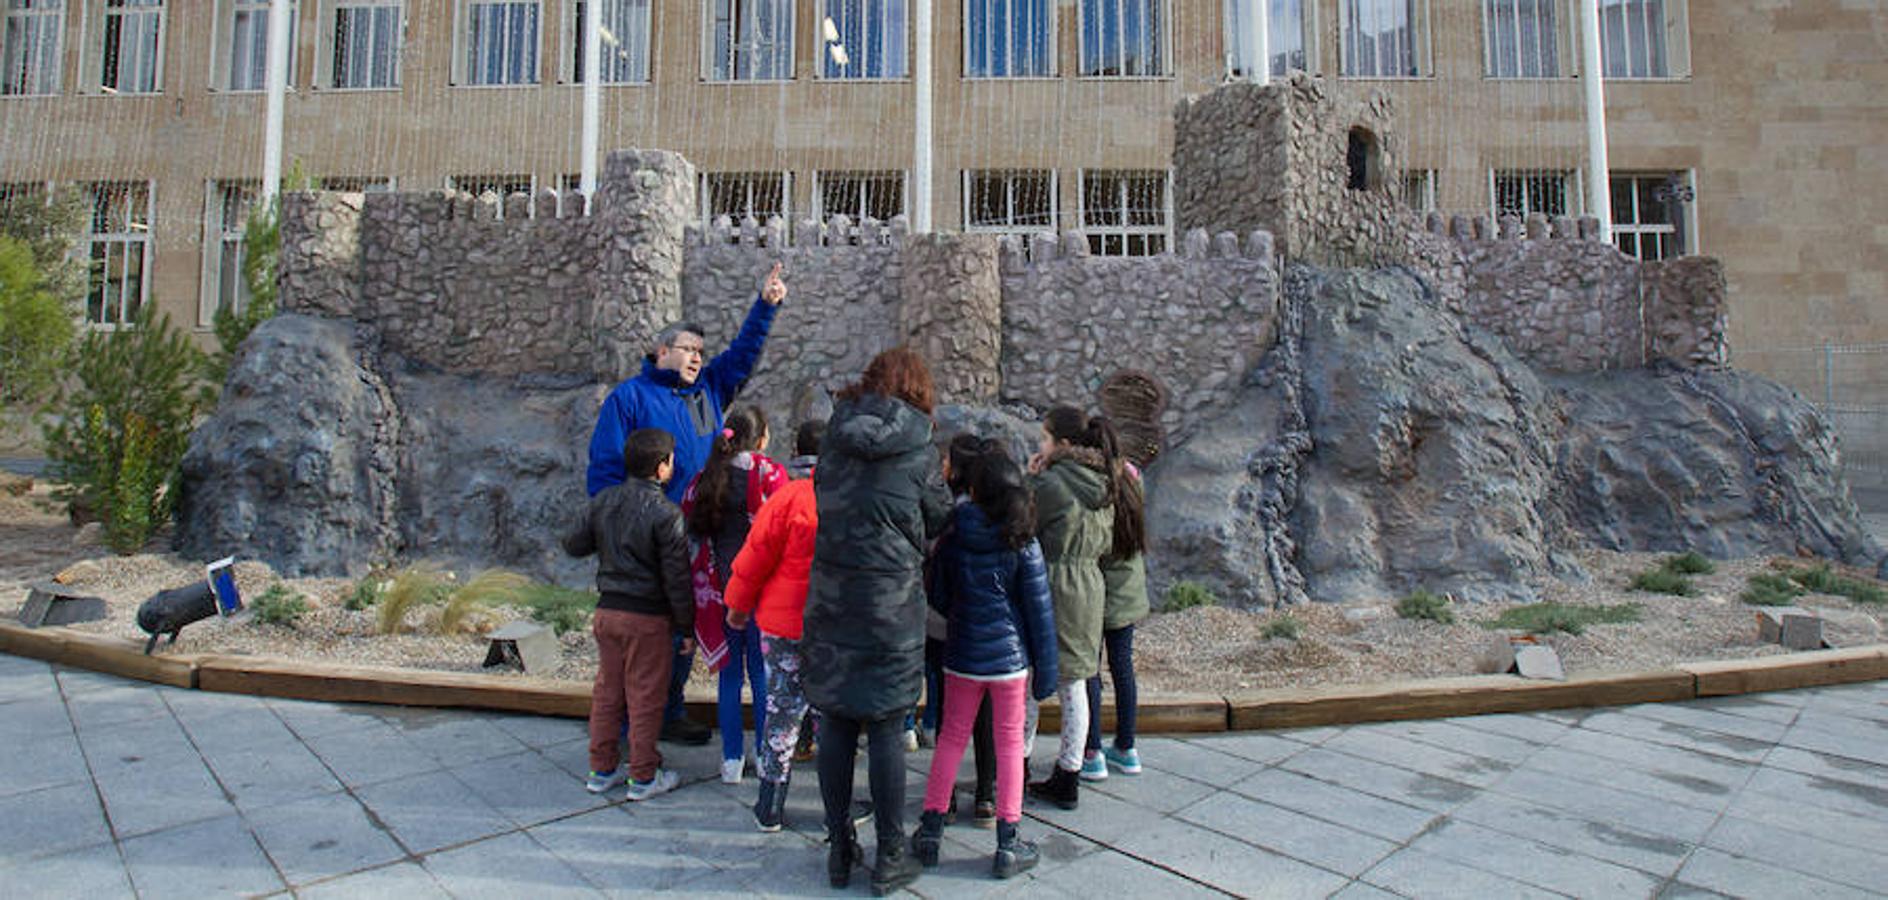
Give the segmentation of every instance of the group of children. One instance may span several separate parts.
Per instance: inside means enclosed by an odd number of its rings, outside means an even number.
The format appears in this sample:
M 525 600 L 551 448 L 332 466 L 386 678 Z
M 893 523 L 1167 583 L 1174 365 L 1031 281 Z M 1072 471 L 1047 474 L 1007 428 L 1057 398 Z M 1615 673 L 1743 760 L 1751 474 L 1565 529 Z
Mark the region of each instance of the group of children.
M 1148 612 L 1144 567 L 1143 493 L 1138 472 L 1122 455 L 1110 422 L 1061 405 L 1045 416 L 1038 452 L 1019 463 L 999 440 L 961 433 L 948 444 L 941 467 L 956 504 L 926 563 L 925 595 L 940 624 L 927 645 L 927 722 L 936 721 L 935 749 L 911 853 L 925 866 L 936 865 L 944 826 L 956 819 L 955 774 L 969 743 L 978 745 L 973 823 L 998 830 L 994 875 L 1007 878 L 1035 865 L 1037 849 L 1016 835 L 1039 702 L 1054 694 L 1061 705 L 1060 747 L 1051 774 L 1027 790 L 1039 799 L 1070 810 L 1078 804 L 1079 782 L 1141 771 L 1134 740 L 1136 694 L 1132 663 L 1133 625 Z M 595 495 L 583 525 L 564 541 L 568 552 L 598 554 L 599 609 L 593 627 L 600 653 L 590 718 L 590 790 L 600 793 L 628 780 L 627 799 L 642 800 L 676 788 L 680 777 L 661 766 L 656 744 L 677 633 L 718 673 L 723 782 L 738 785 L 746 769 L 742 686 L 751 688 L 759 794 L 752 812 L 761 831 L 779 831 L 799 733 L 808 715 L 801 648 L 803 617 L 819 519 L 813 481 L 824 422 L 806 422 L 795 435 L 795 459 L 785 467 L 761 453 L 771 438 L 763 412 L 749 405 L 729 412 L 702 471 L 688 486 L 679 509 L 663 497 L 674 439 L 662 429 L 637 429 L 625 442 L 627 481 Z M 1116 740 L 1104 748 L 1096 715 L 1104 647 L 1116 697 Z M 618 765 L 625 726 L 630 749 L 627 774 Z

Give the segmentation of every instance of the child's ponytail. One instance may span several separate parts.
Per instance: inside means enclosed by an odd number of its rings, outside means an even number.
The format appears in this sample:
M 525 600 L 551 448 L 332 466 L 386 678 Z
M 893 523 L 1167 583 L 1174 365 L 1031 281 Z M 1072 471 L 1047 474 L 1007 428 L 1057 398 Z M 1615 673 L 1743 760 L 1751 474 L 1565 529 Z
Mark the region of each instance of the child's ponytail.
M 737 453 L 758 451 L 767 427 L 764 413 L 756 406 L 742 406 L 734 409 L 726 416 L 723 427 L 714 438 L 709 456 L 695 483 L 687 524 L 690 534 L 713 535 L 719 532 L 727 505 L 727 496 L 733 480 L 731 461 Z
M 1022 470 L 996 440 L 986 440 L 969 480 L 969 492 L 972 500 L 995 526 L 1007 545 L 1015 549 L 1022 549 L 1033 539 L 1036 514 L 1032 495 L 1026 484 Z
M 1127 460 L 1121 455 L 1119 434 L 1106 416 L 1095 416 L 1088 421 L 1084 442 L 1100 451 L 1106 464 L 1114 510 L 1113 542 L 1107 558 L 1111 561 L 1127 560 L 1141 554 L 1145 551 L 1144 495 L 1138 481 L 1127 472 Z

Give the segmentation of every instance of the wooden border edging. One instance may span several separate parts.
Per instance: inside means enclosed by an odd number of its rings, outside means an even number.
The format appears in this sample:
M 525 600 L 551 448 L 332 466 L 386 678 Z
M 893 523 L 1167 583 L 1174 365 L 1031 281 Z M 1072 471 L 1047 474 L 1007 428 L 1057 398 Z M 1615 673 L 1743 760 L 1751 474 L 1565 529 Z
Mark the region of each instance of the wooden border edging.
M 183 688 L 197 688 L 196 674 L 200 656 L 193 654 L 145 655 L 141 641 L 77 631 L 57 626 L 34 629 L 12 622 L 0 622 L 0 651 L 12 654 L 128 678 Z
M 1410 682 L 1304 689 L 1281 689 L 1229 697 L 1229 728 L 1234 731 L 1343 724 L 1358 722 L 1450 717 L 1494 713 L 1509 713 L 1578 706 L 1600 706 L 1693 699 L 1694 676 L 1681 670 L 1648 672 L 1574 676 L 1563 682 L 1530 680 L 1511 675 L 1462 676 Z
M 1888 678 L 1888 643 L 1854 648 L 1801 652 L 1755 659 L 1716 661 L 1683 664 L 1679 667 L 1696 678 L 1696 697 L 1709 697 L 1875 680 Z
M 467 707 L 582 718 L 589 715 L 591 685 L 543 679 L 325 663 L 309 663 L 275 658 L 212 656 L 200 660 L 197 670 L 198 687 L 203 690 L 336 702 L 360 702 L 416 706 Z

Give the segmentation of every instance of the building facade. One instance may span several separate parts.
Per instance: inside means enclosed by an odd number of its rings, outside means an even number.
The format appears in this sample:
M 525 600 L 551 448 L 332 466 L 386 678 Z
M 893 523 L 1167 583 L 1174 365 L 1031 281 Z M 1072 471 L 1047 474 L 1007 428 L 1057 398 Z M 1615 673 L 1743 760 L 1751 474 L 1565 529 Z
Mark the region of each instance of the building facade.
M 1732 290 L 1732 347 L 1888 341 L 1888 64 L 1888 10 L 1852 0 L 1738 3 L 1721 0 L 1600 0 L 1614 219 L 1621 249 L 1646 258 L 1704 252 L 1724 259 Z M 69 184 L 93 198 L 88 251 L 96 262 L 86 319 L 108 328 L 148 302 L 201 329 L 220 305 L 240 304 L 240 235 L 261 169 L 268 0 L 0 0 L 0 184 L 13 196 Z M 1174 241 L 1169 169 L 1175 102 L 1240 75 L 1252 63 L 1239 38 L 1242 0 L 933 0 L 934 220 L 939 230 L 1083 230 L 1101 254 L 1160 253 Z M 698 166 L 703 215 L 883 218 L 906 210 L 912 193 L 914 31 L 910 0 L 589 0 L 603 3 L 602 146 L 677 149 Z M 579 169 L 584 0 L 298 0 L 294 11 L 285 154 L 326 188 L 497 191 L 574 187 Z M 1401 121 L 1399 189 L 1412 206 L 1471 213 L 1584 213 L 1586 142 L 1574 0 L 1270 0 L 1270 67 L 1365 83 L 1394 97 Z

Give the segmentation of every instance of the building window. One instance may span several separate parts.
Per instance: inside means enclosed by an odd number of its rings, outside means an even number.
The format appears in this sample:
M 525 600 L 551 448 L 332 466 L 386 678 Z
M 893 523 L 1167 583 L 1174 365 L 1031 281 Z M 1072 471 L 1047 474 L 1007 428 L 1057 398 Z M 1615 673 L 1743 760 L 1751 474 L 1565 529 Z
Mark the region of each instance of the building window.
M 157 93 L 160 89 L 165 13 L 163 0 L 108 0 L 105 7 L 101 68 L 99 86 L 104 93 L 139 94 Z
M 460 49 L 455 55 L 457 62 L 456 83 L 475 86 L 524 85 L 538 83 L 540 3 L 535 0 L 523 2 L 479 2 L 473 1 L 460 6 Z
M 1082 225 L 1093 254 L 1104 256 L 1146 256 L 1166 252 L 1169 245 L 1168 176 L 1164 171 L 1089 171 L 1082 174 Z
M 1485 52 L 1485 72 L 1489 78 L 1553 78 L 1561 76 L 1555 6 L 1563 0 L 1484 0 Z
M 822 75 L 827 78 L 882 79 L 905 78 L 908 74 L 906 52 L 908 19 L 905 0 L 823 0 L 822 36 L 829 44 L 822 57 Z
M 1307 9 L 1304 0 L 1269 0 L 1267 41 L 1272 75 L 1281 77 L 1291 71 L 1311 71 L 1308 36 L 1316 34 L 1311 22 L 1316 8 Z M 1227 51 L 1225 57 L 1226 74 L 1231 78 L 1247 78 L 1254 50 L 1247 46 L 1243 13 L 1250 0 L 1224 0 L 1222 17 Z
M 728 172 L 724 173 L 702 173 L 700 180 L 700 206 L 707 224 L 722 216 L 727 216 L 738 227 L 745 218 L 750 217 L 764 227 L 774 216 L 790 223 L 788 197 L 790 174 L 785 172 Z
M 1610 184 L 1614 242 L 1623 253 L 1644 260 L 1661 260 L 1683 255 L 1687 252 L 1683 210 L 1692 195 L 1688 173 L 1677 172 L 1611 176 Z
M 267 59 L 268 23 L 271 5 L 270 0 L 230 0 L 230 35 L 227 51 L 224 86 L 228 91 L 261 91 L 267 88 Z M 291 0 L 288 42 L 288 80 L 292 85 L 296 54 L 296 36 L 299 13 L 299 0 Z
M 964 178 L 964 221 L 966 230 L 973 230 L 1015 233 L 1030 233 L 1053 230 L 1056 222 L 1056 179 L 1053 170 L 987 170 L 966 172 Z
M 86 187 L 92 210 L 87 239 L 89 266 L 86 312 L 88 324 L 112 328 L 130 323 L 148 299 L 151 255 L 152 193 L 147 182 L 94 183 Z
M 4 36 L 0 51 L 0 95 L 46 95 L 58 93 L 60 84 L 61 56 L 61 39 L 64 27 L 64 0 L 4 0 Z
M 969 78 L 1051 77 L 1054 73 L 1053 8 L 1048 0 L 965 0 L 965 75 Z
M 469 174 L 447 176 L 446 189 L 467 193 L 478 199 L 490 193 L 499 199 L 498 215 L 501 220 L 504 216 L 504 201 L 512 195 L 521 193 L 531 197 L 535 191 L 535 177 L 528 174 Z
M 793 40 L 794 0 L 706 0 L 710 9 L 708 34 L 704 49 L 708 56 L 704 70 L 709 81 L 784 80 L 793 77 Z
M 1429 212 L 1437 209 L 1436 171 L 1431 169 L 1405 171 L 1401 183 L 1401 198 L 1407 208 L 1417 212 Z
M 603 84 L 645 83 L 649 81 L 650 0 L 601 0 L 600 66 Z M 587 0 L 578 0 L 567 7 L 572 10 L 573 19 L 566 33 L 571 35 L 568 78 L 572 83 L 583 83 L 587 77 L 584 67 L 588 7 Z
M 1166 75 L 1164 36 L 1166 29 L 1163 0 L 1080 0 L 1081 63 L 1080 74 L 1085 77 L 1145 77 Z
M 1668 18 L 1668 0 L 1600 0 L 1600 17 L 1603 73 L 1606 78 L 1671 78 L 1673 68 L 1668 50 L 1668 30 L 1675 23 Z
M 213 183 L 209 192 L 205 220 L 205 274 L 202 297 L 199 305 L 198 326 L 210 326 L 219 312 L 239 313 L 249 304 L 250 293 L 243 271 L 246 226 L 258 195 L 259 183 L 251 181 Z
M 860 235 L 858 223 L 867 218 L 885 222 L 905 212 L 905 174 L 899 171 L 825 171 L 816 173 L 815 204 L 814 217 L 821 221 L 829 221 L 833 216 L 842 214 L 853 220 L 845 240 L 849 243 L 857 243 Z
M 1524 219 L 1532 213 L 1540 213 L 1549 217 L 1574 214 L 1577 191 L 1577 176 L 1571 171 L 1539 171 L 1515 170 L 1493 172 L 1492 177 L 1492 191 L 1494 214 L 1497 218 L 1511 216 Z
M 394 180 L 390 176 L 326 176 L 318 180 L 320 189 L 326 191 L 354 193 L 371 193 L 390 192 L 394 190 Z
M 1426 75 L 1428 67 L 1424 54 L 1427 42 L 1423 19 L 1427 5 L 1421 0 L 1341 0 L 1342 75 L 1350 77 L 1377 78 L 1412 78 Z
M 334 0 L 331 27 L 326 30 L 330 63 L 327 73 L 328 86 L 337 89 L 382 89 L 397 88 L 400 82 L 399 65 L 403 42 L 404 20 L 402 3 L 383 0 Z

